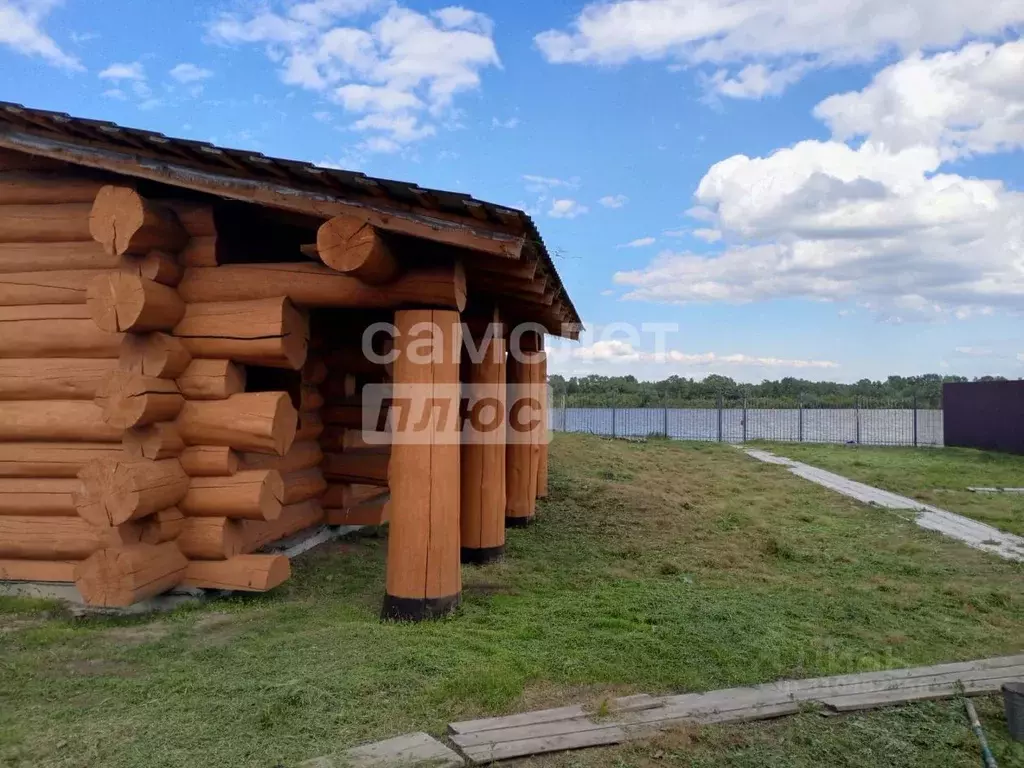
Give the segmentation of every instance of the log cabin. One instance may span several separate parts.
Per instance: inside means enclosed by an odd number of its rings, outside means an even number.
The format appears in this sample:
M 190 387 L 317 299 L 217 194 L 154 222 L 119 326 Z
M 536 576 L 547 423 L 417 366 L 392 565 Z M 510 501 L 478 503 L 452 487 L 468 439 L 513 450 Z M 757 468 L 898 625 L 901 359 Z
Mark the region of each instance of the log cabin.
M 73 583 L 90 606 L 127 606 L 179 587 L 265 592 L 290 576 L 289 558 L 264 551 L 274 543 L 320 525 L 389 525 L 382 619 L 418 620 L 448 615 L 461 599 L 461 563 L 485 563 L 503 555 L 506 526 L 528 525 L 547 487 L 545 335 L 577 338 L 583 326 L 536 228 L 526 213 L 457 194 L 0 102 L 0 580 Z M 492 404 L 491 427 L 470 441 L 465 426 L 479 411 L 473 404 Z M 515 401 L 538 402 L 541 416 L 514 430 Z M 396 421 L 398 403 L 423 402 L 426 411 Z M 391 335 L 368 333 L 383 324 Z M 431 354 L 415 354 L 426 340 Z

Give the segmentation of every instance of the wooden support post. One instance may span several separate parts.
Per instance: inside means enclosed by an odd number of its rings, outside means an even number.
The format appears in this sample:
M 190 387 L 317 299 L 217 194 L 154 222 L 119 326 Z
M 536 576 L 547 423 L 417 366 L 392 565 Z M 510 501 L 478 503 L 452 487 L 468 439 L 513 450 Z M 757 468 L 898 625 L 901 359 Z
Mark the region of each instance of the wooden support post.
M 506 458 L 506 525 L 512 527 L 522 527 L 532 522 L 535 514 L 540 451 L 540 431 L 542 427 L 542 409 L 539 385 L 544 352 L 511 349 L 508 362 L 508 401 L 509 405 Z
M 397 328 L 394 397 L 412 405 L 407 419 L 395 422 L 389 480 L 392 497 L 388 547 L 386 593 L 381 618 L 400 620 L 420 620 L 446 616 L 458 606 L 462 594 L 459 555 L 459 491 L 460 487 L 459 402 L 459 370 L 461 350 L 460 313 L 449 310 L 399 310 L 394 314 Z
M 549 417 L 549 398 L 547 364 L 547 355 L 545 351 L 538 367 L 538 392 L 541 404 L 541 421 L 538 470 L 536 483 L 537 489 L 536 494 L 537 498 L 546 498 L 548 494 L 548 449 L 550 440 Z
M 477 327 L 470 323 L 473 344 L 467 343 L 469 362 L 465 378 L 469 412 L 463 427 L 463 440 L 461 450 L 461 558 L 463 563 L 483 564 L 500 558 L 504 554 L 506 489 L 505 475 L 506 431 L 506 362 L 507 352 L 503 326 L 496 311 L 492 322 Z

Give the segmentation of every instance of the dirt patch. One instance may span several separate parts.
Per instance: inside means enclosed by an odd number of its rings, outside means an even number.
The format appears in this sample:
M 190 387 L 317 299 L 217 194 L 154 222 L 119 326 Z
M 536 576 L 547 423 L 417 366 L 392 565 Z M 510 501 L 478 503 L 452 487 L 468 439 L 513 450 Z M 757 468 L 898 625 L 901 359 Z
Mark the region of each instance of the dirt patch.
M 171 630 L 169 626 L 162 622 L 154 622 L 148 624 L 133 626 L 114 627 L 104 631 L 103 635 L 110 640 L 119 645 L 131 647 L 157 642 L 169 635 Z
M 520 591 L 505 584 L 501 584 L 488 582 L 480 582 L 478 583 L 465 583 L 463 586 L 463 592 L 464 596 L 473 597 L 486 597 L 500 595 L 518 595 Z
M 35 618 L 31 619 L 24 619 L 9 617 L 0 617 L 0 635 L 8 633 L 12 633 L 38 627 L 44 625 L 44 620 Z
M 210 648 L 224 647 L 231 644 L 234 639 L 243 631 L 239 614 L 226 612 L 210 612 L 199 616 L 193 626 L 193 633 L 192 644 L 197 647 Z

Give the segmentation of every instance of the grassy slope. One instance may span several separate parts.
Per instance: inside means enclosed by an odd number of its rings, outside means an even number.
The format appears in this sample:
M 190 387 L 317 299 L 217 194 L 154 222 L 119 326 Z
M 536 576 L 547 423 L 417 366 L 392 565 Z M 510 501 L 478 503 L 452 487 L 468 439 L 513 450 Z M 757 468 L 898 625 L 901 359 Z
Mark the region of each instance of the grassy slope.
M 510 533 L 506 563 L 465 571 L 465 607 L 450 621 L 414 626 L 379 624 L 385 539 L 368 537 L 314 554 L 297 565 L 295 577 L 273 595 L 213 603 L 152 620 L 44 618 L 30 603 L 0 600 L 0 762 L 14 766 L 254 766 L 289 765 L 360 742 L 420 728 L 439 734 L 454 719 L 597 699 L 609 693 L 703 690 L 774 679 L 933 663 L 1020 651 L 1024 627 L 1024 569 L 920 530 L 893 514 L 858 505 L 726 446 L 654 442 L 638 445 L 577 435 L 560 435 L 552 449 L 552 493 L 535 527 Z M 776 744 L 774 765 L 796 765 Z M 913 745 L 922 766 L 932 747 Z
M 979 494 L 968 491 L 967 487 L 1024 487 L 1024 457 L 962 448 L 923 449 L 883 447 L 796 444 L 767 444 L 772 451 L 785 456 L 990 524 L 1002 530 L 1024 536 L 1024 494 Z

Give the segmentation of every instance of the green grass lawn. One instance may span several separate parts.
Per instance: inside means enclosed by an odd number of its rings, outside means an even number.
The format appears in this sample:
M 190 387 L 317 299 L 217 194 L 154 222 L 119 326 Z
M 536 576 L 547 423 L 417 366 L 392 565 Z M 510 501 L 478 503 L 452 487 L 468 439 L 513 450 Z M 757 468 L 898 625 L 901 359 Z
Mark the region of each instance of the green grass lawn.
M 464 607 L 450 620 L 417 626 L 379 623 L 386 540 L 377 533 L 323 548 L 296 563 L 294 578 L 269 596 L 219 601 L 153 618 L 72 620 L 20 600 L 0 600 L 0 765 L 125 768 L 287 766 L 358 743 L 420 729 L 442 735 L 447 721 L 631 694 L 705 690 L 782 678 L 854 672 L 975 658 L 1024 651 L 1024 569 L 918 528 L 898 515 L 858 504 L 721 445 L 655 441 L 637 444 L 578 435 L 559 435 L 552 446 L 551 493 L 533 527 L 509 532 L 508 560 L 485 568 L 464 568 Z M 975 764 L 973 745 L 953 705 L 925 705 L 872 715 L 828 720 L 815 716 L 739 728 L 702 729 L 666 736 L 662 746 L 640 745 L 551 757 L 552 765 L 773 765 L 866 765 L 873 749 L 904 766 Z M 996 748 L 1007 764 L 1024 756 L 999 730 L 995 700 L 983 708 Z
M 1024 487 L 1024 457 L 962 448 L 933 449 L 780 443 L 766 443 L 762 446 L 781 455 L 978 520 L 1008 532 L 1024 536 L 1024 494 L 987 494 L 968 491 L 968 487 Z

